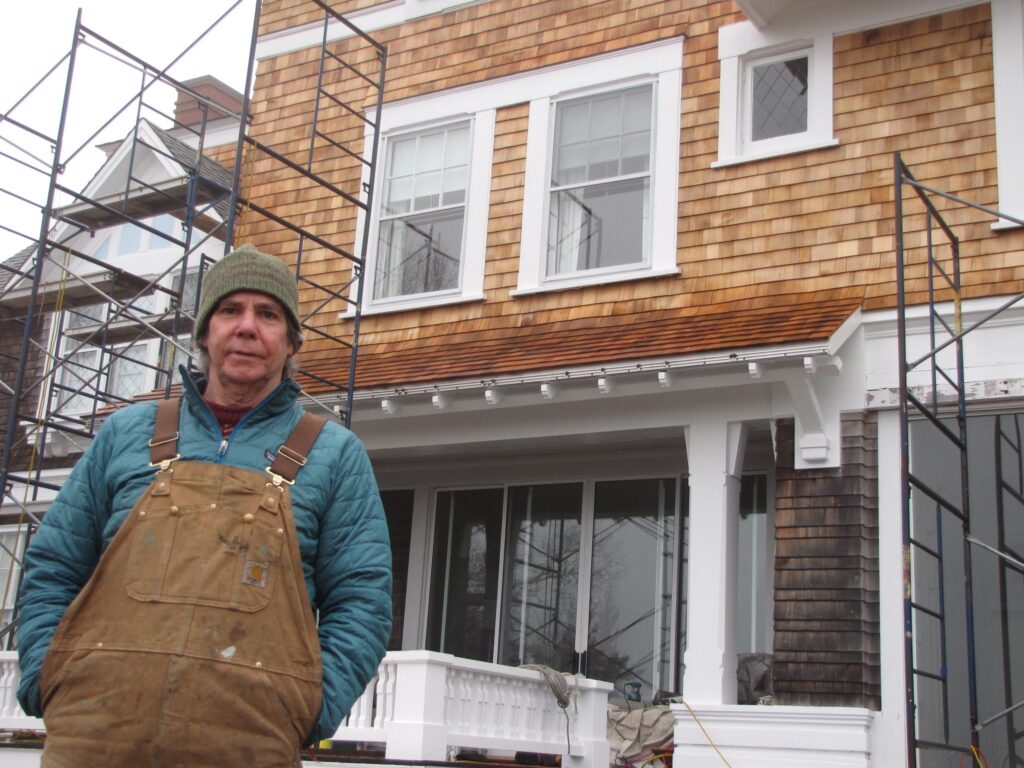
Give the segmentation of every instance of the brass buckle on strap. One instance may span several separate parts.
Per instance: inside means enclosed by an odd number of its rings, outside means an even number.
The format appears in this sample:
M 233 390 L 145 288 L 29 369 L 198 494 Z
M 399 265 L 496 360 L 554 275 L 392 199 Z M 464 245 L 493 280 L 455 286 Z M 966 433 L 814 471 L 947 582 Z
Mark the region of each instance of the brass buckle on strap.
M 148 446 L 152 448 L 169 443 L 177 442 L 181 433 L 175 432 L 172 436 L 162 439 L 157 440 L 156 437 L 152 438 L 148 441 Z
M 271 477 L 273 483 L 276 487 L 281 488 L 283 483 L 290 485 L 295 485 L 295 480 L 290 480 L 272 471 L 272 467 L 266 467 L 266 471 Z
M 169 468 L 171 463 L 180 459 L 180 454 L 175 454 L 174 458 L 165 459 L 155 463 L 151 461 L 148 466 L 151 467 L 159 467 L 159 471 L 167 471 Z
M 291 449 L 286 445 L 281 445 L 278 451 L 278 455 L 283 457 L 288 460 L 301 467 L 305 466 L 307 462 L 307 458 L 304 456 Z

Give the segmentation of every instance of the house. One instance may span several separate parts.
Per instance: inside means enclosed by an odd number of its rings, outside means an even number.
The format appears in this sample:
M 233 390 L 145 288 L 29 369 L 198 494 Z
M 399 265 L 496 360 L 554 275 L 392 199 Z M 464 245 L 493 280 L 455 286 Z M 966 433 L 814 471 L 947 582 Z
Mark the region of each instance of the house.
M 384 105 L 366 113 L 381 129 L 380 162 L 372 175 L 355 159 L 334 164 L 327 175 L 341 188 L 372 191 L 372 212 L 308 210 L 316 232 L 352 247 L 370 235 L 363 284 L 353 426 L 374 460 L 397 543 L 401 646 L 507 665 L 537 663 L 611 682 L 627 701 L 680 693 L 692 710 L 677 705 L 676 754 L 688 765 L 720 765 L 696 717 L 734 765 L 944 765 L 980 746 L 992 764 L 1021 756 L 1020 709 L 997 718 L 971 743 L 971 727 L 1020 701 L 1020 573 L 985 549 L 973 552 L 989 600 L 976 619 L 978 702 L 973 722 L 953 605 L 944 621 L 913 608 L 914 647 L 923 670 L 910 684 L 916 702 L 908 717 L 904 629 L 904 553 L 915 574 L 918 606 L 938 585 L 924 554 L 903 549 L 898 340 L 923 353 L 929 346 L 929 308 L 954 327 L 953 290 L 928 295 L 924 208 L 904 185 L 907 214 L 898 221 L 894 203 L 894 152 L 924 184 L 990 211 L 938 197 L 934 203 L 961 240 L 960 320 L 966 328 L 1024 288 L 1024 151 L 1019 139 L 1024 81 L 1024 24 L 1021 0 L 814 2 L 795 0 L 576 2 L 406 0 L 394 3 L 348 2 L 332 6 L 388 47 Z M 299 123 L 313 111 L 321 30 L 313 3 L 266 2 L 262 10 L 250 136 L 281 151 L 300 153 Z M 965 338 L 970 431 L 981 436 L 1020 418 L 1020 308 L 1010 307 Z M 1013 473 L 992 461 L 993 440 L 978 437 L 970 493 L 990 500 Z M 897 328 L 896 227 L 907 228 L 907 329 Z M 913 465 L 946 468 L 946 457 L 914 421 Z M 348 365 L 309 341 L 303 366 L 336 377 Z M 338 25 L 326 32 L 330 52 L 359 59 L 359 38 Z M 256 202 L 284 191 L 257 167 L 247 191 Z M 356 101 L 367 84 L 353 73 L 333 86 Z M 324 255 L 322 272 L 343 284 L 353 273 Z M 1003 551 L 1021 552 L 1019 523 L 1006 527 Z M 331 116 L 337 130 L 364 131 L 355 117 Z M 978 501 L 978 526 L 998 527 L 990 511 Z M 287 246 L 255 237 L 255 242 L 292 259 Z M 341 312 L 331 326 L 356 323 L 355 313 Z M 759 707 L 749 683 L 775 701 Z
M 93 436 L 104 413 L 142 394 L 173 385 L 191 347 L 191 320 L 201 268 L 224 253 L 224 221 L 233 180 L 230 171 L 218 161 L 232 160 L 242 95 L 211 77 L 188 80 L 179 92 L 172 127 L 161 128 L 144 116 L 126 137 L 103 146 L 107 159 L 74 201 L 58 210 L 36 288 L 32 288 L 38 249 L 34 243 L 8 259 L 0 273 L 0 378 L 6 385 L 0 413 L 6 427 L 15 408 L 18 428 L 12 432 L 4 468 L 6 484 L 0 517 L 0 594 L 4 595 L 0 629 L 5 649 L 14 641 L 10 630 L 18 581 L 17 560 L 26 543 L 32 519 L 42 514 Z M 35 302 L 25 374 L 18 397 L 13 397 L 29 302 L 34 292 Z M 190 190 L 196 202 L 186 211 L 184 200 Z
M 532 663 L 575 674 L 582 691 L 609 684 L 630 707 L 673 698 L 675 759 L 689 766 L 942 766 L 973 759 L 1008 765 L 1022 757 L 1021 574 L 1023 311 L 1009 302 L 1024 290 L 1024 101 L 1024 2 L 935 0 L 603 0 L 351 0 L 330 6 L 387 47 L 384 99 L 379 109 L 362 71 L 381 57 L 350 25 L 326 23 L 318 3 L 266 0 L 261 9 L 248 137 L 298 164 L 315 165 L 334 187 L 367 202 L 367 215 L 329 195 L 302 199 L 268 162 L 249 167 L 242 190 L 253 206 L 290 205 L 318 239 L 355 253 L 366 238 L 365 267 L 355 268 L 312 240 L 301 248 L 303 270 L 326 286 L 359 285 L 361 304 L 319 321 L 324 334 L 360 333 L 352 404 L 327 383 L 347 378 L 350 362 L 319 336 L 308 338 L 300 359 L 311 395 L 346 408 L 372 456 L 391 528 L 396 564 L 394 650 L 337 739 L 387 743 L 389 756 L 443 760 L 450 745 L 492 747 Z M 945 448 L 957 375 L 941 379 L 953 350 L 928 353 L 962 330 L 966 442 L 962 451 Z M 310 146 L 311 120 L 365 146 L 364 156 L 338 157 Z M 323 49 L 354 66 L 330 77 L 335 99 L 364 106 L 356 115 L 320 98 Z M 296 243 L 255 223 L 241 237 L 296 264 Z M 943 500 L 961 481 L 973 510 L 967 538 Z M 907 391 L 936 412 L 903 419 Z M 951 287 L 930 288 L 951 266 L 955 250 L 960 271 Z M 300 286 L 304 310 L 321 306 L 311 287 Z M 901 473 L 904 427 L 907 435 L 911 484 Z

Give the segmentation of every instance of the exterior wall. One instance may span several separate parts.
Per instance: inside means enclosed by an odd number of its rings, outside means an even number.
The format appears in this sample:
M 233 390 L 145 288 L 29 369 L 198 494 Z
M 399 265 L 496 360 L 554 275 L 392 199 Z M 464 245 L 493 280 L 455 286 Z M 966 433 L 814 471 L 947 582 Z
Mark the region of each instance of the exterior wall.
M 844 414 L 842 421 L 842 466 L 837 470 L 793 470 L 792 422 L 784 419 L 777 423 L 775 606 L 774 674 L 776 698 L 781 704 L 858 706 L 881 709 L 881 676 L 879 650 L 878 575 L 878 511 L 876 413 Z
M 894 305 L 892 153 L 900 150 L 920 180 L 986 205 L 997 204 L 990 14 L 986 4 L 834 38 L 834 130 L 837 147 L 712 169 L 716 157 L 719 96 L 718 29 L 743 18 L 731 2 L 636 3 L 528 2 L 495 0 L 373 31 L 389 48 L 386 101 L 390 103 L 655 41 L 684 35 L 679 194 L 678 276 L 511 297 L 517 278 L 527 121 L 526 103 L 498 109 L 492 170 L 483 301 L 363 317 L 360 342 L 365 353 L 387 352 L 399 344 L 424 343 L 461 332 L 486 337 L 529 327 L 530 333 L 575 327 L 596 318 L 617 317 L 624 323 L 690 308 L 717 308 L 734 301 L 753 307 L 798 301 L 823 292 L 858 300 L 868 309 Z M 311 115 L 317 52 L 308 49 L 261 61 L 255 89 L 253 136 L 298 158 L 309 145 L 303 130 Z M 967 209 L 952 215 L 965 242 L 965 296 L 1012 293 L 1024 289 L 1023 233 L 991 231 L 991 217 Z M 356 241 L 355 212 L 310 210 L 306 217 L 319 233 L 351 249 Z M 268 2 L 263 33 L 309 20 L 300 3 Z M 303 262 L 319 279 L 341 285 L 349 270 L 343 262 L 308 250 Z M 256 202 L 288 194 L 259 163 L 250 178 Z M 359 170 L 355 162 L 338 162 L 329 176 L 345 190 L 359 191 Z M 362 128 L 329 114 L 328 123 L 342 135 L 359 141 Z M 249 238 L 275 251 L 288 247 L 254 225 Z M 367 55 L 356 42 L 342 40 L 331 47 L 364 63 Z M 923 301 L 923 267 L 911 269 L 911 299 Z M 361 92 L 341 83 L 334 92 L 359 102 Z M 316 358 L 319 344 L 312 340 L 304 354 Z M 909 228 L 920 229 L 923 219 L 913 218 Z M 610 350 L 594 350 L 598 360 Z

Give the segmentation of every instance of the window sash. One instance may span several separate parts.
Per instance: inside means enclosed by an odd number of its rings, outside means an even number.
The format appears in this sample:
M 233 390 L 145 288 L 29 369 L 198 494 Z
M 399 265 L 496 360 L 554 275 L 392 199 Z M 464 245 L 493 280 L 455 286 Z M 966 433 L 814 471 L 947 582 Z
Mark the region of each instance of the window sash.
M 465 213 L 469 191 L 469 168 L 472 134 L 471 120 L 391 138 L 386 147 L 385 173 L 377 236 L 377 256 L 374 273 L 373 300 L 384 300 L 458 290 L 460 286 L 466 230 Z
M 549 183 L 545 270 L 546 277 L 566 277 L 604 270 L 643 267 L 650 263 L 652 221 L 651 217 L 652 157 L 654 153 L 654 83 L 640 85 L 555 103 L 551 169 Z

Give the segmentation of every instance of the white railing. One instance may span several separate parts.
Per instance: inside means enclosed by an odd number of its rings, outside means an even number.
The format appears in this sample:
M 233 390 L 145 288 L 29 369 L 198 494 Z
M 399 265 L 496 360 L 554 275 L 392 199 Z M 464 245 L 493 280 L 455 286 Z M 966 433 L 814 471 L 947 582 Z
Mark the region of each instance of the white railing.
M 26 716 L 17 701 L 17 690 L 20 679 L 20 672 L 17 661 L 17 653 L 13 651 L 0 651 L 0 729 L 7 730 L 43 730 L 43 723 L 42 719 Z
M 446 760 L 450 747 L 562 754 L 562 765 L 583 768 L 607 768 L 610 759 L 606 731 L 608 694 L 613 688 L 608 683 L 580 678 L 569 678 L 570 704 L 562 710 L 540 672 L 465 659 L 429 651 L 388 652 L 375 679 L 354 707 L 348 719 L 334 736 L 335 740 L 385 743 L 386 758 L 410 760 Z
M 333 739 L 384 744 L 387 759 L 446 761 L 450 747 L 556 754 L 562 755 L 562 765 L 574 768 L 609 768 L 609 747 L 606 732 L 608 694 L 613 687 L 608 683 L 581 678 L 568 678 L 570 702 L 563 711 L 540 672 L 469 660 L 430 651 L 389 651 L 362 697 L 357 701 Z M 43 730 L 43 720 L 24 715 L 15 696 L 20 676 L 15 652 L 0 652 L 0 729 Z

